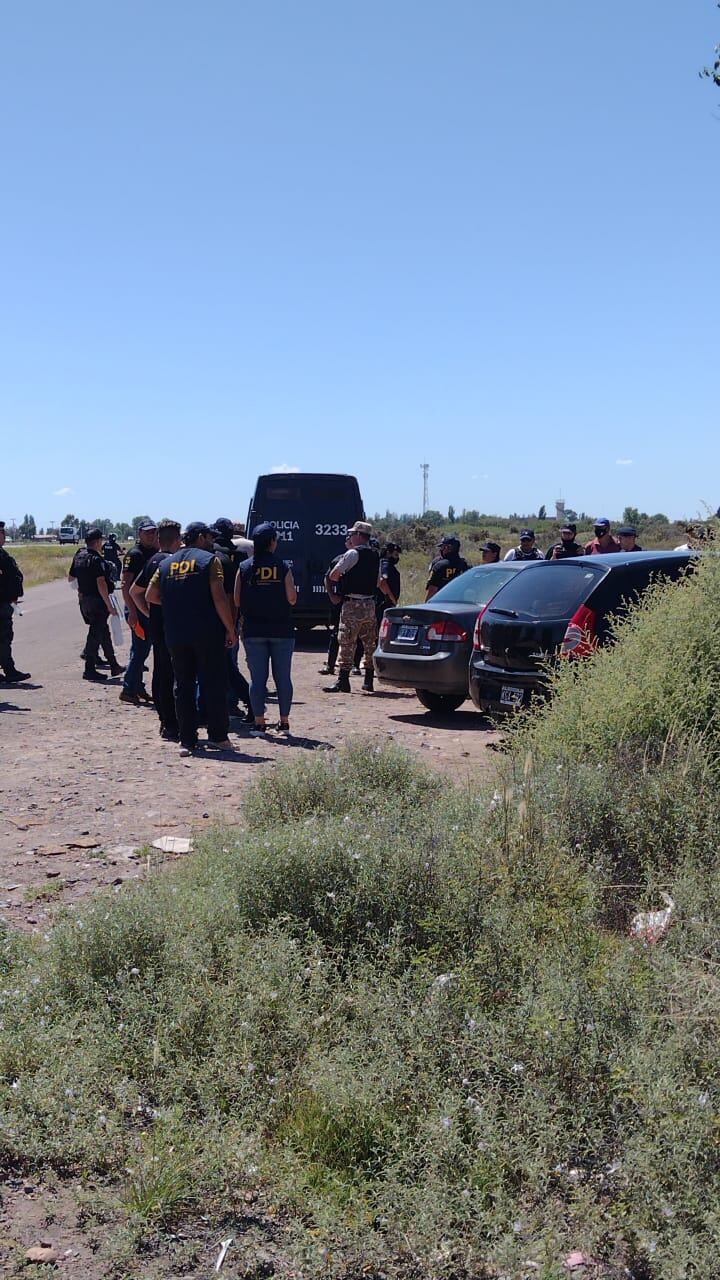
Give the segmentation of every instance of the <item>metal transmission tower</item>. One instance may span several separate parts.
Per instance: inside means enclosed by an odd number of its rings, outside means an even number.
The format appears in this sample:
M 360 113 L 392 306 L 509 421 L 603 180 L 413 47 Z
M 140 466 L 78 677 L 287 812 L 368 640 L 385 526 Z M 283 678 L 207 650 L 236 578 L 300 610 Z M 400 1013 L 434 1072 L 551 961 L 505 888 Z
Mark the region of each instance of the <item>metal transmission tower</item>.
M 424 515 L 428 508 L 428 484 L 429 464 L 426 462 L 420 465 L 423 475 L 423 497 L 422 514 Z

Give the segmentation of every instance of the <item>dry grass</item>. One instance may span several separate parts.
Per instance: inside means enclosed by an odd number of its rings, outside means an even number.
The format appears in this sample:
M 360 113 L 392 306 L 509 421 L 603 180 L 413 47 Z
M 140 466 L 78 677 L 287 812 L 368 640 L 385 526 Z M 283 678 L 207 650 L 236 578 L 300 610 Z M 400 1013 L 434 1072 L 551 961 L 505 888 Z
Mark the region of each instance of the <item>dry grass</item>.
M 77 546 L 73 545 L 23 544 L 16 547 L 8 543 L 5 547 L 16 560 L 24 576 L 24 585 L 26 590 L 31 587 L 66 577 Z

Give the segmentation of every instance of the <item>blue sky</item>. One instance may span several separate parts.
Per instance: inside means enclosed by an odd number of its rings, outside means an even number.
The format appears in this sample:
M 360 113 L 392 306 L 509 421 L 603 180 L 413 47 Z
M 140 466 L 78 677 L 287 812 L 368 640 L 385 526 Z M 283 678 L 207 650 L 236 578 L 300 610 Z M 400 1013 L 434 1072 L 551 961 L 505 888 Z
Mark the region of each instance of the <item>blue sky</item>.
M 612 0 L 593 6 L 574 0 L 448 0 L 252 0 L 195 1 L 9 0 L 0 17 L 0 141 L 3 176 L 0 221 L 0 518 L 32 512 L 40 525 L 63 515 L 243 517 L 257 472 L 282 466 L 356 473 L 368 510 L 418 510 L 422 493 L 421 461 L 429 461 L 431 506 L 528 513 L 562 493 L 571 506 L 618 516 L 626 504 L 679 517 L 720 502 L 718 235 L 720 200 L 720 93 L 696 74 L 720 38 L 720 16 L 712 0 Z

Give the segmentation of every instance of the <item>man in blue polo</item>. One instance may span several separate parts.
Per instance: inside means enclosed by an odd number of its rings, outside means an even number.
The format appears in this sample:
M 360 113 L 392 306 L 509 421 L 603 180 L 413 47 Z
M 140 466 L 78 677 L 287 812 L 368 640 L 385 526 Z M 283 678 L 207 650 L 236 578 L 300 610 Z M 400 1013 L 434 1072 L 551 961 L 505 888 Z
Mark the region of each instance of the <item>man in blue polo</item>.
M 192 522 L 183 535 L 185 546 L 163 558 L 146 591 L 146 605 L 162 605 L 165 636 L 175 675 L 175 705 L 180 738 L 184 754 L 193 754 L 197 746 L 198 722 L 196 692 L 198 678 L 202 679 L 209 745 L 225 750 L 233 749 L 228 737 L 229 721 L 226 696 L 226 670 L 225 649 L 235 645 L 235 624 L 225 590 L 222 566 L 213 551 L 213 533 L 204 522 Z

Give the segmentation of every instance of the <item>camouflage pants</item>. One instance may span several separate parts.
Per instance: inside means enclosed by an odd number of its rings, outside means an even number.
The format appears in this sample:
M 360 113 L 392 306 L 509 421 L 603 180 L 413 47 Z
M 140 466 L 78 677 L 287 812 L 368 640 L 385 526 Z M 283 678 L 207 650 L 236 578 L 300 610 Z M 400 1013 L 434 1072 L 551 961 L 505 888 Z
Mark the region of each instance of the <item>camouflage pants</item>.
M 338 637 L 339 641 L 339 670 L 349 672 L 352 668 L 356 642 L 359 637 L 363 644 L 365 671 L 373 671 L 372 655 L 377 642 L 377 627 L 374 598 L 365 600 L 351 599 L 345 600 L 342 607 Z

